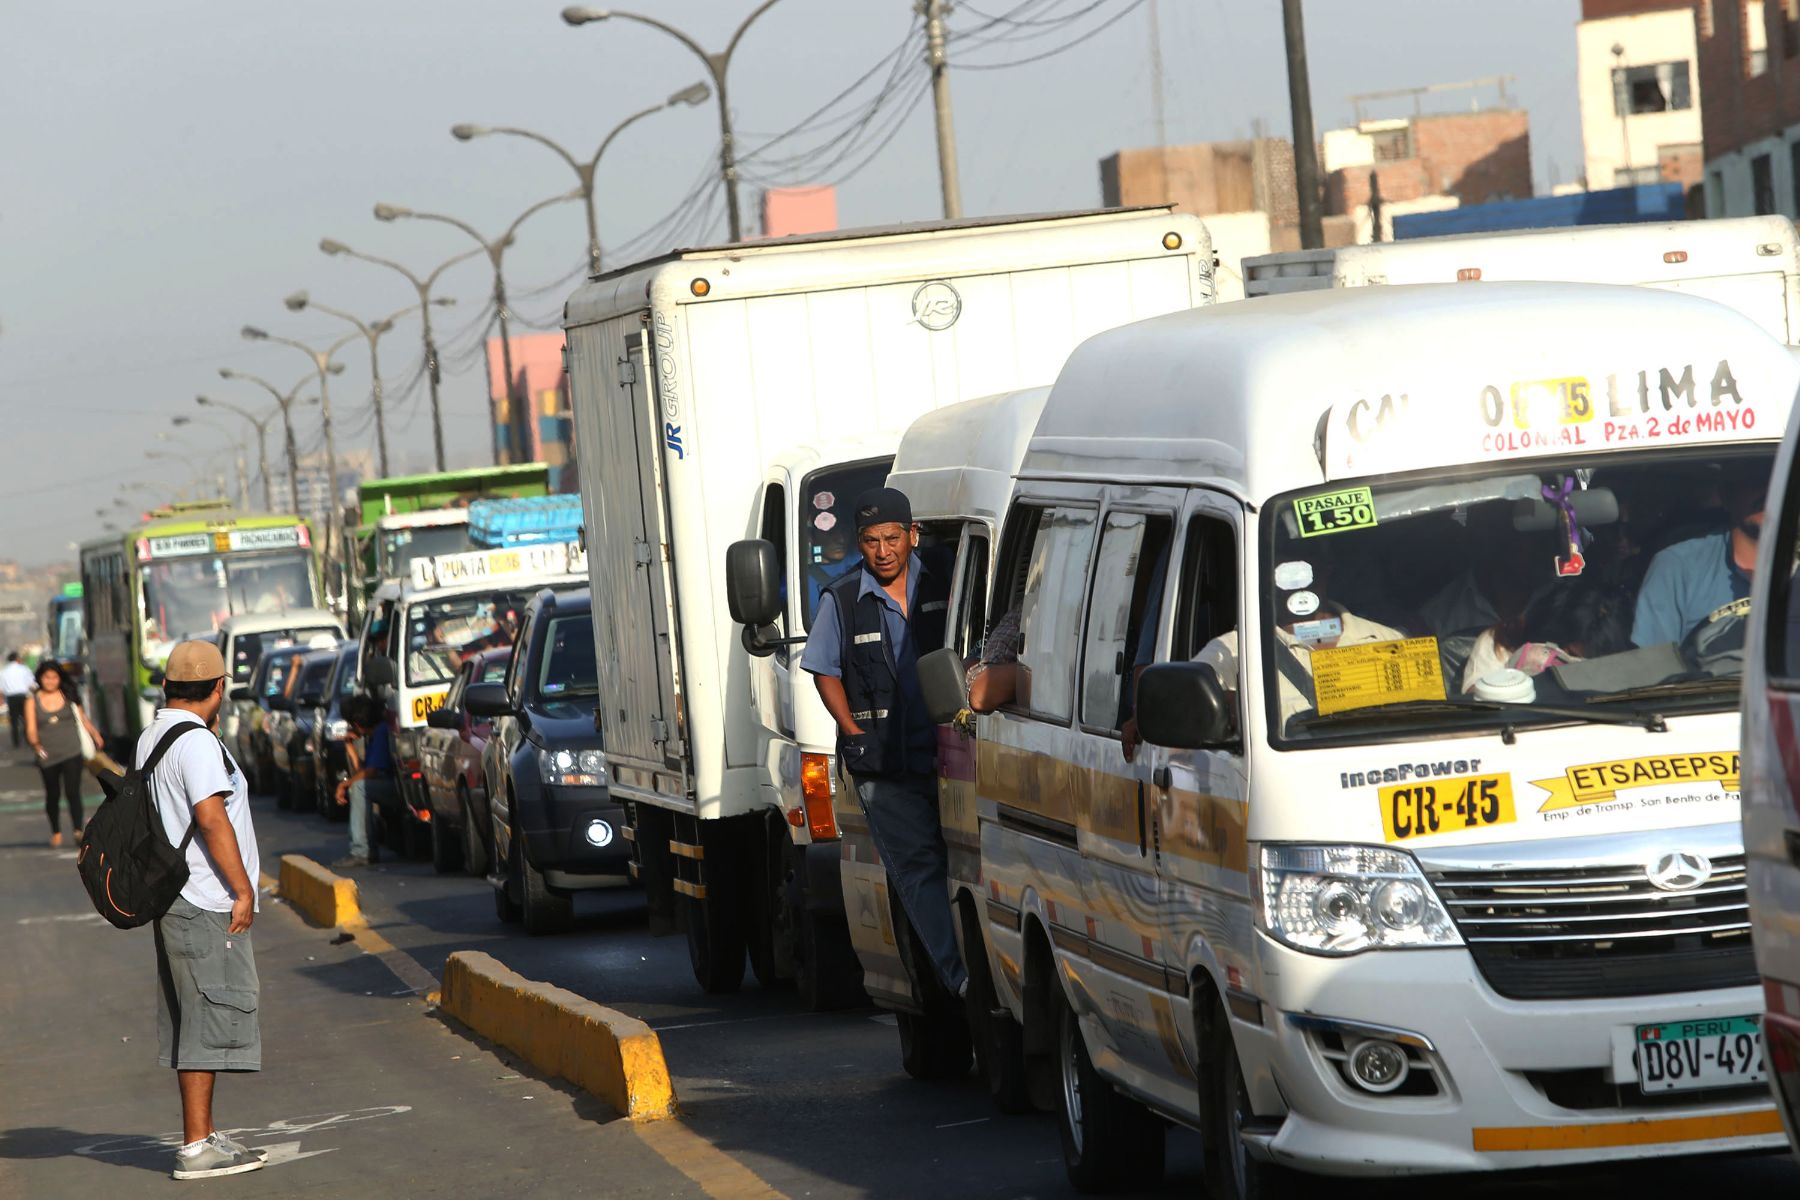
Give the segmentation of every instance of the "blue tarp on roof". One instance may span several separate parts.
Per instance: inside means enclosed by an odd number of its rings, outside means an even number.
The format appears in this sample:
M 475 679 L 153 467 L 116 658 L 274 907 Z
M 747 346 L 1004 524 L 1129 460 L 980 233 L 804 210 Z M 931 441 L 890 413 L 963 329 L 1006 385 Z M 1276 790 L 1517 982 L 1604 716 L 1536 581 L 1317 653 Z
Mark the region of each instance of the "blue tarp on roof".
M 476 500 L 469 505 L 469 531 L 471 539 L 478 546 L 492 548 L 577 540 L 582 517 L 579 494 L 557 494 L 530 498 Z
M 1678 183 L 1664 183 L 1467 206 L 1439 211 L 1396 215 L 1392 223 L 1395 240 L 1523 229 L 1681 220 L 1685 217 L 1683 187 Z

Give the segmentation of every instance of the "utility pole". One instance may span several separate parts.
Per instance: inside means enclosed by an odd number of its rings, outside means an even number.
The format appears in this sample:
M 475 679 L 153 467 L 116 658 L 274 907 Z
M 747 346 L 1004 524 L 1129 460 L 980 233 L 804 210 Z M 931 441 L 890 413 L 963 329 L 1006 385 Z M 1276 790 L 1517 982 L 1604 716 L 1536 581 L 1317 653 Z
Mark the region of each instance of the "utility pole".
M 926 20 L 927 48 L 926 59 L 932 82 L 944 216 L 946 220 L 960 219 L 962 212 L 955 137 L 945 50 L 944 0 L 921 0 L 921 8 Z
M 1168 141 L 1164 87 L 1164 64 L 1161 45 L 1160 18 L 1158 0 L 1148 0 L 1149 44 L 1153 125 L 1158 157 L 1160 192 L 1165 201 L 1173 202 L 1169 187 L 1167 153 Z
M 1306 249 L 1321 248 L 1323 243 L 1320 184 L 1303 26 L 1302 0 L 1282 0 L 1283 18 L 1293 135 L 1293 150 L 1301 244 Z

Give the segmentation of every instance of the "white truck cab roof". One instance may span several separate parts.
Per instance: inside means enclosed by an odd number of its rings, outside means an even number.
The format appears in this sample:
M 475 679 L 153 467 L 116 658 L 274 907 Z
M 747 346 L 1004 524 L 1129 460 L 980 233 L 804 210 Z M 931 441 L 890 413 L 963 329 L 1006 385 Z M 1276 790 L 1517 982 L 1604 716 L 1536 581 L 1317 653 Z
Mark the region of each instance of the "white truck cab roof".
M 320 627 L 342 628 L 341 623 L 336 615 L 324 609 L 312 608 L 297 608 L 273 613 L 241 613 L 230 616 L 220 625 L 220 634 L 228 639 L 237 634 Z
M 1098 334 L 1077 348 L 1052 389 L 1020 470 L 1020 478 L 1085 478 L 1117 482 L 1200 484 L 1254 504 L 1274 494 L 1344 476 L 1402 472 L 1577 451 L 1643 449 L 1778 437 L 1794 399 L 1796 364 L 1788 349 L 1745 316 L 1714 302 L 1652 289 L 1590 284 L 1483 283 L 1356 288 L 1291 294 L 1170 314 Z M 1560 409 L 1555 386 L 1579 381 L 1587 409 Z
M 996 526 L 1012 494 L 1014 476 L 1052 389 L 1037 387 L 972 399 L 921 415 L 902 439 L 888 483 L 908 495 L 915 519 L 926 520 L 952 516 L 978 518 Z

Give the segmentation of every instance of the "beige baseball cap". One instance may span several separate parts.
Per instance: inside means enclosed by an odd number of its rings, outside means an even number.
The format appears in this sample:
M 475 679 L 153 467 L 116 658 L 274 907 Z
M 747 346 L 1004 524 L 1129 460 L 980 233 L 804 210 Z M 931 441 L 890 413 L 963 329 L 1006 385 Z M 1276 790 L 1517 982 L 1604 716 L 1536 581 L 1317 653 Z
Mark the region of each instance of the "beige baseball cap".
M 165 680 L 176 682 L 210 682 L 225 676 L 225 665 L 221 652 L 213 643 L 206 641 L 185 641 L 174 647 L 167 660 L 164 672 Z

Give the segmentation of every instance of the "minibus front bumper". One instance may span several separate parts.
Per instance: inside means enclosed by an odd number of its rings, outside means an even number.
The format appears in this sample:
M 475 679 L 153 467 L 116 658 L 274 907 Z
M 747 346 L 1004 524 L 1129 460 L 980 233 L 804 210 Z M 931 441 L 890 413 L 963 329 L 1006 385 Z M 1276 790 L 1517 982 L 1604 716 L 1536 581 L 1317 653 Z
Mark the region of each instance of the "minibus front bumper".
M 1786 1141 L 1765 1083 L 1694 1092 L 1644 1093 L 1637 1078 L 1635 1032 L 1639 1025 L 1759 1014 L 1763 997 L 1755 985 L 1692 993 L 1522 1002 L 1495 993 L 1463 948 L 1373 952 L 1337 959 L 1298 952 L 1258 933 L 1260 1024 L 1235 1009 L 1231 1023 L 1255 1110 L 1264 1117 L 1285 1112 L 1277 1128 L 1263 1122 L 1245 1140 L 1252 1154 L 1304 1170 L 1341 1175 L 1382 1175 L 1523 1169 L 1652 1157 L 1779 1149 Z M 1348 1058 L 1367 1040 L 1389 1041 L 1407 1057 L 1406 1084 L 1378 1093 L 1357 1083 Z

